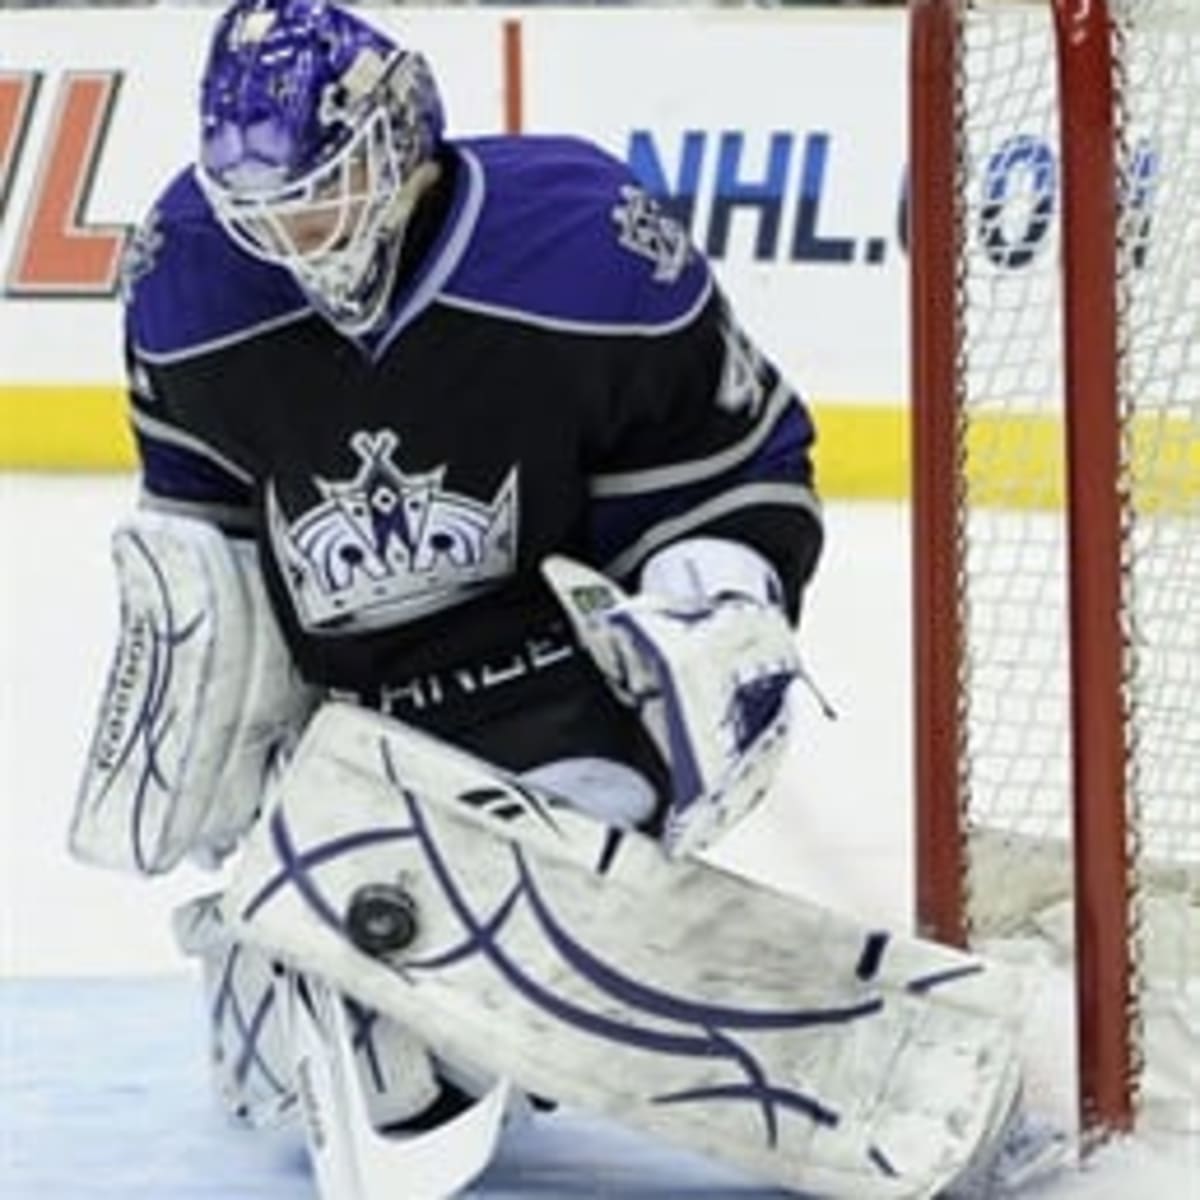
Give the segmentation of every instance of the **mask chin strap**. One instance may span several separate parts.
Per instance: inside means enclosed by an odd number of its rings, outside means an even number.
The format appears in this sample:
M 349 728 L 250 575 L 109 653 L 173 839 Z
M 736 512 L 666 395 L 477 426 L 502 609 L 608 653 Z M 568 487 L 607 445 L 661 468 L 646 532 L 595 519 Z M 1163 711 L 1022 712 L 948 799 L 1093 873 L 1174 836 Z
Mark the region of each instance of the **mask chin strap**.
M 408 224 L 422 196 L 434 186 L 441 175 L 441 166 L 432 160 L 421 164 L 397 190 L 380 218 L 373 240 L 375 251 L 364 265 L 355 282 L 360 283 L 367 277 L 376 262 L 383 278 L 373 284 L 371 301 L 355 313 L 346 302 L 331 301 L 321 280 L 320 269 L 309 272 L 293 268 L 297 280 L 327 318 L 342 332 L 352 336 L 369 333 L 378 325 L 384 314 L 397 268 L 401 260 Z M 352 292 L 355 285 L 350 283 L 343 291 Z

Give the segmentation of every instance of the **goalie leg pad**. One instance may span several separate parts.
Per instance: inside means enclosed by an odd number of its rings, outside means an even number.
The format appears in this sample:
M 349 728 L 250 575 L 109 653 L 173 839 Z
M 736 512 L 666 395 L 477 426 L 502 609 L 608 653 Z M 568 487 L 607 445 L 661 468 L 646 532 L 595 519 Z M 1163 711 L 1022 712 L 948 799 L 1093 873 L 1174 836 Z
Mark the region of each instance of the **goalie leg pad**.
M 239 1121 L 255 1128 L 269 1128 L 295 1116 L 298 1100 L 295 1060 L 303 1031 L 297 1029 L 294 1017 L 298 973 L 258 947 L 236 939 L 224 918 L 220 894 L 208 894 L 182 905 L 173 916 L 174 935 L 182 951 L 201 960 L 208 1018 L 211 1076 L 215 1091 L 224 1108 Z M 346 1046 L 338 1048 L 348 1071 L 351 1063 L 357 1073 L 356 1086 L 372 1128 L 382 1129 L 402 1123 L 427 1110 L 442 1089 L 430 1057 L 421 1042 L 383 1014 L 346 999 L 343 1013 L 337 1017 L 337 1028 L 346 1030 Z
M 172 921 L 176 942 L 186 954 L 200 958 L 206 1011 L 210 1075 L 213 1089 L 223 1108 L 235 1119 L 253 1128 L 271 1128 L 294 1116 L 296 1097 L 285 1011 L 285 966 L 279 959 L 235 939 L 225 923 L 217 893 L 196 898 L 175 910 Z
M 241 935 L 286 958 L 301 962 L 416 1032 L 435 1052 L 479 1067 L 529 1092 L 616 1118 L 785 1185 L 836 1200 L 930 1196 L 958 1174 L 1012 1103 L 1019 1079 L 1011 1022 L 1020 1009 L 1020 977 L 944 947 L 883 934 L 793 897 L 769 892 L 699 861 L 667 859 L 653 840 L 601 825 L 528 784 L 392 720 L 344 705 L 326 705 L 309 726 L 273 806 L 248 839 L 227 903 Z M 347 933 L 346 918 L 361 888 L 394 888 L 414 926 L 390 954 L 365 955 Z

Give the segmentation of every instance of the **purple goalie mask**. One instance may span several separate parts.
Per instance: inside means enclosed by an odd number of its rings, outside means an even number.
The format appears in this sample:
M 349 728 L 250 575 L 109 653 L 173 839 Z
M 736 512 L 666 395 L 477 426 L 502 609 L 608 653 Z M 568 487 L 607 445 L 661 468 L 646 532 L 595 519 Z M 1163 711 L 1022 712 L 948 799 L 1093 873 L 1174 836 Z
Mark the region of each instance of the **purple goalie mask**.
M 373 328 L 383 314 L 413 205 L 436 172 L 432 162 L 443 131 L 443 111 L 434 80 L 422 55 L 402 50 L 386 36 L 345 10 L 321 0 L 239 0 L 219 19 L 202 81 L 199 182 L 227 233 L 247 252 L 288 268 L 320 310 L 349 333 Z

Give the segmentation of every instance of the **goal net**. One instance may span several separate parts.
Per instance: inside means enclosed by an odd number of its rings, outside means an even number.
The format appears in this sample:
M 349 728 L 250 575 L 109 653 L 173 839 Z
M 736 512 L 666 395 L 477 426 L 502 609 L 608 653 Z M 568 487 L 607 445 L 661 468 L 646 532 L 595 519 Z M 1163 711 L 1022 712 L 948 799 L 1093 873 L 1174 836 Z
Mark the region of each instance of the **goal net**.
M 1154 1094 L 1149 1019 L 1178 1025 L 1175 1047 L 1200 1037 L 1200 265 L 1200 0 L 913 0 L 911 7 L 911 213 L 913 326 L 915 663 L 918 790 L 918 917 L 926 933 L 959 943 L 1022 933 L 1066 917 L 1077 972 L 1081 1117 L 1091 1129 L 1126 1129 L 1158 1107 L 1160 1120 L 1196 1123 L 1200 1059 L 1192 1060 L 1173 1094 Z

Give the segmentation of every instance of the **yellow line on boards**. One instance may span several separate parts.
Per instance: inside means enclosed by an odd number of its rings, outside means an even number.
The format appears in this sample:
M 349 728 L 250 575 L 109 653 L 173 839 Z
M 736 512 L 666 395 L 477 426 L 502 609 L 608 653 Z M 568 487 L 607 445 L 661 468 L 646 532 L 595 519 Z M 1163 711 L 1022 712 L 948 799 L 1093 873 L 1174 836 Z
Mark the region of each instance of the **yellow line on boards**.
M 0 468 L 23 470 L 130 470 L 135 464 L 133 440 L 128 427 L 123 388 L 110 385 L 0 385 Z M 1063 502 L 1062 425 L 1054 416 L 1035 412 L 987 412 L 972 417 L 966 436 L 967 491 L 972 504 L 991 508 L 1058 509 Z M 813 414 L 818 433 L 815 457 L 819 492 L 825 499 L 898 500 L 909 496 L 909 412 L 901 404 L 814 403 Z M 1133 496 L 1141 510 L 1195 514 L 1200 510 L 1200 429 L 1194 419 L 1135 416 L 1130 451 Z
M 0 468 L 30 470 L 128 470 L 135 462 L 133 441 L 125 415 L 125 393 L 121 387 L 101 385 L 0 385 Z
M 814 455 L 818 491 L 824 499 L 884 500 L 906 498 L 909 493 L 909 418 L 904 408 L 892 405 L 817 404 L 813 405 L 813 418 L 818 432 Z
M 1061 510 L 1065 498 L 1062 420 L 1050 413 L 1010 411 L 975 413 L 966 426 L 964 453 L 967 500 L 972 508 L 1020 510 Z M 905 499 L 910 493 L 910 424 L 908 411 L 895 405 L 815 405 L 814 418 L 819 435 L 815 454 L 819 492 L 829 499 Z M 1122 482 L 1139 514 L 1164 514 L 1200 518 L 1200 421 L 1180 415 L 1145 412 L 1135 415 L 1127 445 L 1127 478 Z

